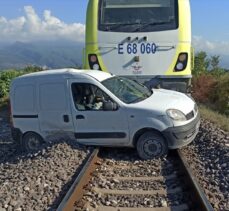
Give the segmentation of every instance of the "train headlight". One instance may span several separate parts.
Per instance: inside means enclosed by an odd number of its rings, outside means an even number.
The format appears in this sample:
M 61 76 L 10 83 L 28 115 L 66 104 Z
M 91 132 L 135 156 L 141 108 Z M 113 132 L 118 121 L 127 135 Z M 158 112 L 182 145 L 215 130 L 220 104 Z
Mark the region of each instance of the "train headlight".
M 98 64 L 94 64 L 93 66 L 93 70 L 99 70 L 99 65 Z
M 178 57 L 178 59 L 174 69 L 175 72 L 183 71 L 187 66 L 188 62 L 188 53 L 180 53 Z
M 179 63 L 176 65 L 176 69 L 179 70 L 183 70 L 184 68 L 184 67 L 183 63 Z
M 90 58 L 90 62 L 95 63 L 97 60 L 97 56 L 95 55 L 91 55 Z
M 185 62 L 187 59 L 187 53 L 182 53 L 178 56 L 180 57 L 178 58 L 180 62 Z

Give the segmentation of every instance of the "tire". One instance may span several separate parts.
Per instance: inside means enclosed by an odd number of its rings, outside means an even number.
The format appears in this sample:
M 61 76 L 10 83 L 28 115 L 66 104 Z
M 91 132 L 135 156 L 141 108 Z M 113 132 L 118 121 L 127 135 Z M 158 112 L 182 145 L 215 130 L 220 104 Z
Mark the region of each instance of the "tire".
M 29 132 L 25 134 L 22 139 L 22 145 L 23 151 L 30 152 L 36 152 L 40 150 L 44 142 L 41 136 L 37 134 L 32 132 Z
M 140 137 L 137 142 L 137 144 L 136 146 L 138 154 L 141 159 L 146 160 L 157 158 L 161 158 L 168 154 L 168 146 L 166 141 L 162 135 L 156 132 L 148 131 L 150 132 L 146 132 L 142 135 Z

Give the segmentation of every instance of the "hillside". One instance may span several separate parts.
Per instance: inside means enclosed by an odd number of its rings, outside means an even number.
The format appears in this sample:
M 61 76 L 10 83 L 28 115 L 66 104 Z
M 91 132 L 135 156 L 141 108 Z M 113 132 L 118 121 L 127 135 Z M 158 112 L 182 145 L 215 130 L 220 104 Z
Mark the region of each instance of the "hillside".
M 55 68 L 72 67 L 81 66 L 82 62 L 82 54 L 83 44 L 74 42 L 64 41 L 58 41 L 49 42 L 47 41 L 45 42 L 26 43 L 20 42 L 16 42 L 12 44 L 0 44 L 0 70 L 8 69 L 12 68 L 17 69 L 23 68 L 29 65 L 34 65 L 44 67 L 42 66 L 46 66 L 49 68 Z

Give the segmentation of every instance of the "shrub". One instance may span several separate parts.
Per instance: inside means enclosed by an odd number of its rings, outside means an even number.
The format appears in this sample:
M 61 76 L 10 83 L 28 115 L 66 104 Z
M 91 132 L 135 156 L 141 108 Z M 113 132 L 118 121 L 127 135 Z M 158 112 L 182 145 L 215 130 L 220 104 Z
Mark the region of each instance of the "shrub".
M 222 75 L 217 81 L 217 83 L 215 89 L 211 91 L 210 100 L 214 107 L 219 111 L 224 114 L 229 115 L 229 73 Z
M 20 71 L 10 70 L 12 71 L 8 71 L 0 73 L 0 98 L 2 98 L 8 95 L 9 91 L 10 84 L 13 78 L 14 78 L 22 74 Z
M 193 92 L 192 94 L 196 101 L 202 103 L 209 103 L 209 98 L 211 94 L 212 90 L 214 90 L 216 86 L 217 82 L 215 78 L 212 76 L 208 74 L 202 74 L 199 76 L 197 76 L 193 78 L 192 83 L 193 87 L 192 92 Z
M 34 66 L 28 66 L 23 70 L 19 71 L 15 70 L 11 70 L 2 72 L 0 72 L 0 99 L 8 96 L 9 91 L 10 87 L 10 82 L 11 84 L 12 79 L 21 75 L 30 73 L 35 72 L 42 71 L 42 68 Z
M 28 66 L 23 70 L 23 74 L 31 73 L 34 72 L 38 72 L 44 70 L 40 67 L 34 66 Z
M 193 96 L 197 102 L 202 103 L 217 111 L 218 111 L 223 114 L 229 115 L 229 73 L 225 73 L 220 76 L 219 75 L 215 76 L 211 74 L 203 74 L 199 76 L 194 77 L 192 82 L 193 86 Z

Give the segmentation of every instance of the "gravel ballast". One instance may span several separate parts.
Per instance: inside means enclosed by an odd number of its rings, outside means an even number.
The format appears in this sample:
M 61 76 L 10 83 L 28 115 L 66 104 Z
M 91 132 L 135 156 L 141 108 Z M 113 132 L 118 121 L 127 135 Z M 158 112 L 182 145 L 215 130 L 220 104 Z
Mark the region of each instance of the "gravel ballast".
M 16 144 L 11 139 L 7 113 L 0 112 L 0 211 L 17 210 L 15 211 L 32 210 L 55 210 L 59 204 L 78 173 L 85 159 L 90 152 L 87 148 L 80 146 L 75 142 L 68 140 L 46 146 L 40 152 L 33 154 L 25 154 L 21 152 Z M 215 210 L 229 210 L 229 134 L 220 129 L 215 125 L 206 120 L 202 120 L 199 134 L 193 143 L 182 149 L 189 164 Z M 142 165 L 142 171 L 136 171 L 134 168 L 130 170 L 120 170 L 116 172 L 109 172 L 104 168 L 103 176 L 129 176 L 143 176 L 152 175 L 157 176 L 161 174 L 153 164 L 150 169 L 145 170 L 145 165 Z M 137 160 L 133 158 L 133 165 L 139 165 Z M 164 172 L 165 175 L 172 172 Z M 135 188 L 138 189 L 138 184 Z M 132 186 L 132 184 L 125 183 Z
M 9 211 L 13 210 L 17 211 L 30 210 L 55 210 L 59 204 L 78 173 L 85 159 L 90 152 L 87 148 L 80 146 L 73 141 L 68 140 L 47 145 L 41 150 L 34 154 L 26 154 L 21 152 L 16 144 L 12 142 L 7 117 L 2 111 L 0 114 L 0 211 Z
M 132 149 L 116 149 L 111 151 L 107 149 L 101 152 L 101 160 L 89 183 L 85 189 L 85 193 L 82 199 L 76 203 L 76 210 L 84 210 L 93 211 L 101 206 L 105 206 L 104 210 L 109 210 L 109 206 L 131 208 L 144 208 L 180 206 L 193 207 L 190 203 L 191 194 L 186 183 L 184 181 L 183 171 L 178 162 L 175 156 L 170 153 L 167 158 L 147 160 L 141 160 L 137 155 L 136 150 Z
M 189 145 L 182 149 L 187 160 L 194 174 L 197 178 L 199 183 L 203 188 L 204 191 L 215 210 L 223 210 L 221 211 L 229 210 L 229 134 L 219 128 L 215 125 L 206 120 L 202 120 L 201 123 L 200 131 L 193 143 Z

